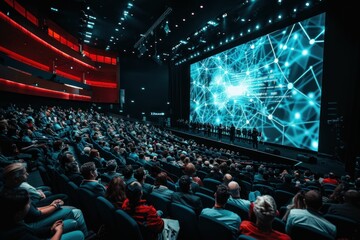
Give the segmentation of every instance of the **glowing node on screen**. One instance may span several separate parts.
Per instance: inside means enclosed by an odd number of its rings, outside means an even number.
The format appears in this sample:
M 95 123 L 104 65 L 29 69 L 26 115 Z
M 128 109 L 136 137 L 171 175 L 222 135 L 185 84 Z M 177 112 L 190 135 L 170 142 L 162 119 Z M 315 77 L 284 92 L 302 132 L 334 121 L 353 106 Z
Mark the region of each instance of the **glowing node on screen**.
M 249 47 L 252 49 L 256 48 L 255 47 L 255 45 L 253 44 Z
M 239 85 L 241 86 L 230 86 L 226 87 L 226 92 L 228 97 L 231 97 L 244 95 L 244 94 L 247 90 L 247 86 L 243 85 Z
M 289 62 L 285 62 L 285 67 L 288 67 L 289 66 Z
M 314 94 L 315 93 L 311 92 L 309 93 L 308 94 L 309 99 L 310 98 L 314 98 Z
M 218 118 L 216 118 L 216 123 L 220 123 L 220 119 Z
M 318 141 L 312 141 L 311 146 L 316 149 L 318 149 Z
M 298 34 L 294 34 L 293 38 L 296 39 L 298 39 Z
M 315 43 L 315 39 L 311 39 L 309 42 L 310 45 L 313 45 Z
M 288 83 L 287 86 L 288 89 L 292 89 L 293 87 L 293 83 Z
M 278 57 L 277 59 L 276 57 L 274 60 L 274 63 L 278 63 L 279 61 Z
M 246 124 L 249 124 L 251 122 L 248 120 L 246 120 Z
M 273 115 L 271 114 L 269 114 L 268 117 L 269 120 L 272 120 L 273 119 Z
M 296 113 L 295 114 L 295 119 L 300 119 L 301 118 L 301 114 L 298 112 Z
M 304 56 L 308 54 L 308 50 L 303 50 L 302 52 L 302 56 L 303 54 Z

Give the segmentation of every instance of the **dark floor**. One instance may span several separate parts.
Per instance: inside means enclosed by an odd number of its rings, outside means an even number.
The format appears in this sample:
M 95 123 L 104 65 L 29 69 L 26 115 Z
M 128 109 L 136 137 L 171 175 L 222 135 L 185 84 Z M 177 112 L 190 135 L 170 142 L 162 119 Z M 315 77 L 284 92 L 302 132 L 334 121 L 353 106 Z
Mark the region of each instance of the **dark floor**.
M 346 174 L 344 164 L 338 160 L 324 154 L 319 154 L 315 152 L 310 152 L 306 150 L 296 149 L 292 148 L 288 148 L 284 146 L 271 144 L 260 142 L 257 149 L 253 148 L 251 141 L 244 139 L 237 139 L 232 145 L 230 142 L 229 136 L 225 135 L 222 138 L 221 143 L 215 134 L 209 137 L 205 135 L 200 131 L 199 133 L 187 130 L 181 130 L 174 128 L 169 129 L 176 135 L 177 133 L 182 135 L 185 134 L 190 137 L 203 138 L 212 141 L 216 144 L 216 143 L 227 144 L 230 150 L 235 148 L 244 149 L 252 151 L 257 151 L 262 153 L 266 153 L 270 150 L 278 150 L 279 156 L 290 159 L 296 162 L 297 165 L 306 168 L 311 169 L 312 171 L 324 174 L 333 171 L 336 175 L 341 176 Z M 316 159 L 316 163 L 310 163 L 304 160 L 311 158 L 309 157 L 313 157 Z M 273 155 L 271 152 L 269 155 Z

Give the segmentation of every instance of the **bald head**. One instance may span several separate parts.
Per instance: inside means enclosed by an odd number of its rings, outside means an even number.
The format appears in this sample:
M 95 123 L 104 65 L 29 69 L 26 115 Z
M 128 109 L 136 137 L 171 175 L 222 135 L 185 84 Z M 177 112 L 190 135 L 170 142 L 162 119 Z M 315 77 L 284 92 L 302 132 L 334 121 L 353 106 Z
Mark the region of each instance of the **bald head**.
M 360 204 L 360 192 L 359 192 L 355 190 L 350 189 L 345 192 L 344 197 L 345 202 L 355 205 L 356 205 Z
M 240 188 L 239 184 L 235 181 L 230 181 L 228 185 L 228 187 L 230 194 L 232 197 L 233 198 L 240 198 Z
M 232 175 L 227 173 L 227 174 L 224 175 L 223 180 L 226 186 L 227 185 L 228 185 L 229 182 L 232 181 L 233 177 L 232 179 Z
M 322 198 L 321 193 L 315 190 L 309 190 L 309 191 L 305 193 L 305 203 L 307 208 L 315 210 L 319 210 L 321 208 L 322 204 Z

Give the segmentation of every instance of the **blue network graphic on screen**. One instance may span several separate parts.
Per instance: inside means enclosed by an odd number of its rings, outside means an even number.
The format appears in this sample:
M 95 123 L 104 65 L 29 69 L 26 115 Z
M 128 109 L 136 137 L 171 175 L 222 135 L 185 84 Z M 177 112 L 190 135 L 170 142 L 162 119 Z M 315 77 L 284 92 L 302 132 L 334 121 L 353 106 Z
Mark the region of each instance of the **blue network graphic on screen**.
M 321 106 L 321 88 L 322 84 L 325 13 L 321 14 L 258 38 L 195 63 L 191 65 L 190 108 L 190 121 L 205 123 L 211 123 L 217 126 L 221 124 L 227 126 L 234 124 L 237 129 L 251 129 L 255 127 L 261 132 L 263 141 L 292 147 L 317 151 L 318 149 L 320 110 Z

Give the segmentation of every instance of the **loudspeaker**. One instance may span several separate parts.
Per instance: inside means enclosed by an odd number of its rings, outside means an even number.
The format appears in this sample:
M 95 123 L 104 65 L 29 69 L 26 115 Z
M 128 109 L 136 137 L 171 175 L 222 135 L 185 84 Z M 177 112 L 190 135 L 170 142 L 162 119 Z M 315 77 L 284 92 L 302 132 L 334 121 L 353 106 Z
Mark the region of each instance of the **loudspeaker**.
M 317 162 L 317 158 L 313 156 L 310 156 L 306 154 L 297 154 L 297 160 L 299 160 L 306 163 L 316 164 Z
M 265 150 L 265 152 L 277 155 L 280 155 L 280 151 L 278 149 L 274 149 L 269 147 L 266 147 Z

